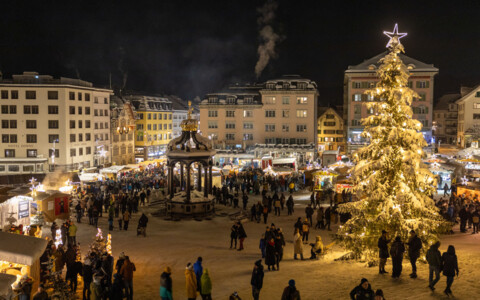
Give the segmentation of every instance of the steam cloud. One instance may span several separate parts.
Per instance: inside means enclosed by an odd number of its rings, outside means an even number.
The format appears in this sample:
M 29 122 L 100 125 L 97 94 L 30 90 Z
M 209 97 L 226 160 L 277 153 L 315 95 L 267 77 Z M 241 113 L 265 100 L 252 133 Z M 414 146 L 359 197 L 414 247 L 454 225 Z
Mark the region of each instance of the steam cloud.
M 261 28 L 259 32 L 259 35 L 261 39 L 260 44 L 257 50 L 259 58 L 256 64 L 255 69 L 256 78 L 258 79 L 271 58 L 275 58 L 277 56 L 275 52 L 275 47 L 277 43 L 281 41 L 283 37 L 275 33 L 271 25 L 275 17 L 275 11 L 278 6 L 276 2 L 272 0 L 268 0 L 263 7 L 256 9 L 260 15 L 257 21 Z

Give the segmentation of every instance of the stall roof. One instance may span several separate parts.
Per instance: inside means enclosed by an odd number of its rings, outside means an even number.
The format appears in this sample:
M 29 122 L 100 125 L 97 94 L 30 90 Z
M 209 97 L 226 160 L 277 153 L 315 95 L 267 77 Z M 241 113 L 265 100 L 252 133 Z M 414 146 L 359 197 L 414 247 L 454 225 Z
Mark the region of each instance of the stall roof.
M 0 232 L 0 259 L 8 262 L 26 265 L 32 265 L 44 252 L 46 248 L 47 244 L 47 240 L 39 238 L 17 234 L 2 232 Z
M 279 164 L 292 163 L 296 162 L 296 158 L 277 158 L 272 160 L 272 164 Z
M 129 169 L 129 167 L 125 166 L 120 166 L 114 165 L 116 166 L 111 166 L 107 168 L 102 169 L 101 168 L 100 173 L 117 173 L 125 169 Z
M 0 273 L 0 297 L 6 295 L 8 295 L 11 291 L 11 285 L 16 281 L 17 277 L 13 275 Z

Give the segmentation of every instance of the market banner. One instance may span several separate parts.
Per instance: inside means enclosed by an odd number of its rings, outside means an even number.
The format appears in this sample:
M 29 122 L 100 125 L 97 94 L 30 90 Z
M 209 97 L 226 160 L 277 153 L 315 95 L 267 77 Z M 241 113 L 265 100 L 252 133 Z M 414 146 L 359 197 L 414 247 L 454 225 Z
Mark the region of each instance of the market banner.
M 63 196 L 65 197 L 55 198 L 55 215 L 58 215 L 63 214 L 68 212 L 68 196 Z
M 27 200 L 20 200 L 18 203 L 18 219 L 25 218 L 29 217 L 30 215 L 29 202 L 31 201 Z

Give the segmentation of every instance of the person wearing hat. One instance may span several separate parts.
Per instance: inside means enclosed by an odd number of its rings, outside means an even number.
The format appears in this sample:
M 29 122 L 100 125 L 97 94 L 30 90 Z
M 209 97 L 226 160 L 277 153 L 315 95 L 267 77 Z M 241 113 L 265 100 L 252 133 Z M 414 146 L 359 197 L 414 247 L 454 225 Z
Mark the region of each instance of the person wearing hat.
M 189 300 L 196 299 L 197 295 L 197 282 L 195 274 L 193 268 L 193 264 L 189 263 L 188 263 L 185 270 L 186 287 L 186 291 L 187 297 Z
M 162 300 L 171 300 L 173 299 L 172 294 L 172 285 L 171 272 L 171 268 L 167 266 L 164 271 L 161 275 L 160 282 L 160 296 Z
M 410 275 L 411 278 L 417 278 L 417 274 L 416 273 L 417 269 L 416 266 L 416 262 L 420 255 L 420 251 L 422 247 L 422 243 L 420 239 L 416 234 L 417 233 L 413 230 L 410 231 L 410 236 L 409 240 L 407 243 L 408 247 L 409 245 L 408 253 L 410 260 L 410 261 L 412 268 L 412 272 Z
M 384 230 L 382 230 L 382 234 L 378 241 L 379 255 L 380 260 L 379 263 L 379 274 L 386 274 L 385 267 L 389 254 L 388 243 L 390 243 L 390 241 L 387 236 L 387 232 Z
M 125 256 L 125 261 L 122 266 L 119 273 L 122 277 L 125 289 L 125 293 L 127 297 L 128 300 L 133 300 L 133 272 L 137 270 L 136 269 L 135 264 L 130 261 L 128 256 Z
M 259 298 L 260 291 L 263 286 L 263 280 L 264 274 L 263 269 L 262 260 L 257 260 L 255 263 L 251 278 L 252 294 L 254 300 L 258 300 Z
M 281 300 L 300 300 L 300 294 L 295 285 L 295 280 L 291 279 L 288 283 L 288 286 L 284 289 Z
M 351 300 L 368 300 L 373 299 L 374 295 L 374 293 L 371 287 L 371 286 L 366 278 L 362 278 L 361 281 L 360 285 L 356 286 L 350 293 L 350 296 Z
M 205 268 L 201 277 L 201 288 L 200 292 L 202 299 L 203 300 L 210 300 L 213 298 L 211 297 L 212 285 L 211 278 L 210 278 L 208 269 L 206 268 Z
M 41 283 L 38 287 L 37 291 L 33 297 L 33 300 L 48 300 L 49 298 L 49 297 L 47 293 L 44 289 L 44 285 L 42 284 Z

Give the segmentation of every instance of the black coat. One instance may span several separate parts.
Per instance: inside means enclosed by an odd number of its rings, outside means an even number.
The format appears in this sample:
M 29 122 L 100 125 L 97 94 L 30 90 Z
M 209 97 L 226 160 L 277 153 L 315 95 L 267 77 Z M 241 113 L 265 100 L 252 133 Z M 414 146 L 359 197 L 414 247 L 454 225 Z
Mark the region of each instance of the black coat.
M 276 251 L 275 247 L 275 243 L 272 244 L 274 245 L 270 245 L 270 243 L 266 243 L 265 264 L 268 265 L 275 265 L 276 263 L 276 257 L 275 255 Z
M 160 283 L 162 287 L 164 287 L 167 291 L 172 292 L 172 280 L 169 273 L 163 272 L 161 275 L 161 279 Z
M 379 255 L 379 257 L 385 259 L 389 257 L 388 244 L 390 241 L 385 238 L 381 237 L 380 237 L 378 241 Z
M 89 265 L 84 264 L 83 267 L 83 273 L 82 271 L 83 277 L 83 281 L 88 284 L 92 282 L 93 278 L 93 274 L 92 267 L 93 266 Z
M 367 289 L 365 289 L 360 285 L 354 288 L 350 293 L 350 298 L 353 300 L 373 300 L 375 295 L 374 291 L 371 289 L 371 285 L 369 284 Z
M 240 224 L 238 228 L 238 236 L 240 239 L 248 237 L 247 236 L 245 230 L 242 224 Z
M 260 290 L 263 286 L 263 278 L 264 276 L 263 267 L 261 264 L 260 266 L 253 270 L 251 280 L 251 285 L 257 289 L 259 289 Z
M 419 237 L 417 236 L 412 237 L 414 238 L 410 238 L 410 239 L 407 244 L 408 244 L 409 248 L 408 250 L 408 254 L 410 258 L 418 258 L 420 255 L 420 251 L 422 247 L 422 243 Z
M 394 243 L 393 241 L 390 251 L 390 255 L 392 256 L 392 260 L 403 260 L 403 255 L 405 251 L 405 247 L 403 243 L 400 241 L 395 241 Z
M 458 266 L 457 257 L 455 254 L 451 254 L 447 252 L 444 252 L 442 256 L 443 270 L 443 275 L 446 276 L 455 276 L 455 272 L 459 273 L 458 272 Z

